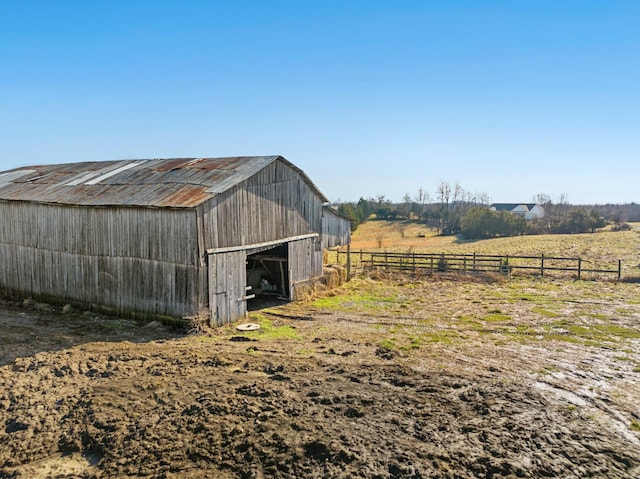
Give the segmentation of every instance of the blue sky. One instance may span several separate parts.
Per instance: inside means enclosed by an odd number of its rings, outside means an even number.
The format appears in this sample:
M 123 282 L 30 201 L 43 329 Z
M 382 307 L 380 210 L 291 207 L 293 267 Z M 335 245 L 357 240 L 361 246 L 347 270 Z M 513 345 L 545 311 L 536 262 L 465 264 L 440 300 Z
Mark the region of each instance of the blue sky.
M 466 191 L 487 193 L 495 202 L 531 201 L 537 192 L 557 198 L 564 193 L 572 203 L 640 202 L 640 1 L 545 0 L 514 1 L 330 1 L 58 1 L 0 0 L 0 170 L 35 164 L 123 159 L 281 154 L 304 170 L 331 200 L 350 200 L 382 194 L 395 201 L 423 186 L 433 197 L 439 181 L 459 182 Z

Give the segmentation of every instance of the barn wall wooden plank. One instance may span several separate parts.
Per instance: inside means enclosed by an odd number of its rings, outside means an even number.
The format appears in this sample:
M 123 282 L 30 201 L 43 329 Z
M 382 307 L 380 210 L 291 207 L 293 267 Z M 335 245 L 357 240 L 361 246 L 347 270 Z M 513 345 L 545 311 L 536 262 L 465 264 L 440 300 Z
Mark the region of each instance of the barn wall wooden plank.
M 197 285 L 201 275 L 195 211 L 186 210 L 135 208 L 96 208 L 40 204 L 24 202 L 0 202 L 2 225 L 0 229 L 0 285 L 28 293 L 52 296 L 91 303 L 97 303 L 123 310 L 133 310 L 175 315 L 193 314 L 199 306 Z
M 250 178 L 216 197 L 216 206 L 212 210 L 215 214 L 215 220 L 211 223 L 218 226 L 214 237 L 207 236 L 207 248 L 215 248 L 259 243 L 314 232 L 322 233 L 322 199 L 310 189 L 301 175 L 284 163 L 276 161 L 266 167 Z

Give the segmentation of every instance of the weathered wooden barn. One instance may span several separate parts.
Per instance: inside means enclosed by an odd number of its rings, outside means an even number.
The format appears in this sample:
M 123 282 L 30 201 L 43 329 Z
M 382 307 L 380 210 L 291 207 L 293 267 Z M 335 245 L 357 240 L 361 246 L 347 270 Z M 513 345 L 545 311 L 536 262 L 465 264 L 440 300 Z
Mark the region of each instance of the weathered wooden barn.
M 327 200 L 305 173 L 281 156 L 257 157 L 161 159 L 76 163 L 27 167 L 0 173 L 0 286 L 36 296 L 57 298 L 104 306 L 125 312 L 142 312 L 182 317 L 208 313 L 213 324 L 223 324 L 245 316 L 248 298 L 260 292 L 294 300 L 297 287 L 322 275 L 322 206 Z
M 350 244 L 351 240 L 351 224 L 350 220 L 341 214 L 331 205 L 323 205 L 322 222 L 322 228 L 323 232 L 322 239 L 322 246 L 326 249 L 344 245 Z

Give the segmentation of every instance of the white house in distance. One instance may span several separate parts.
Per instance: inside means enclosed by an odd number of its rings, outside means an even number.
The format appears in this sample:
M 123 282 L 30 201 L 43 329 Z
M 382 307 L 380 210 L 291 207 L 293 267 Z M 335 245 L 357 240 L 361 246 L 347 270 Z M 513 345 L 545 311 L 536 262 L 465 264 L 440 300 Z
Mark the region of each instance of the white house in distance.
M 490 211 L 507 211 L 513 214 L 523 216 L 526 220 L 530 220 L 543 217 L 545 213 L 544 208 L 538 204 L 527 204 L 505 203 L 495 203 L 490 206 Z

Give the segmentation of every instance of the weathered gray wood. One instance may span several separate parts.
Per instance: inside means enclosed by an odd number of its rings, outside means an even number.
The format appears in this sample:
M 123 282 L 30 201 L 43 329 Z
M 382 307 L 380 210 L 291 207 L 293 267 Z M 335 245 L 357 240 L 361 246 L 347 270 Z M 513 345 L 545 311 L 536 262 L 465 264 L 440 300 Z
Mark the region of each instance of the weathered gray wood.
M 288 251 L 289 280 L 291 284 L 320 276 L 322 272 L 322 255 L 323 197 L 300 171 L 284 160 L 278 159 L 210 199 L 193 207 L 102 206 L 49 204 L 26 201 L 0 200 L 0 286 L 35 295 L 44 295 L 112 307 L 121 311 L 139 311 L 176 316 L 192 316 L 207 310 L 215 318 L 223 318 L 225 322 L 244 315 L 246 305 L 243 299 L 246 279 L 246 250 L 220 259 L 219 264 L 207 263 L 207 250 L 251 245 L 296 243 Z M 210 286 L 223 282 L 229 286 L 222 292 Z M 336 220 L 336 228 L 345 226 L 345 222 Z
M 289 287 L 291 299 L 296 299 L 295 290 L 296 285 L 321 276 L 322 274 L 322 249 L 320 240 L 317 238 L 309 238 L 300 240 L 288 242 L 289 274 Z
M 346 245 L 350 244 L 351 238 L 351 224 L 349 220 L 343 217 L 330 207 L 324 205 L 322 212 L 322 245 L 324 249 L 328 249 L 338 246 Z
M 243 318 L 246 313 L 246 253 L 242 251 L 234 251 L 230 252 L 214 253 L 209 255 L 209 275 L 211 288 L 211 323 L 219 326 Z

